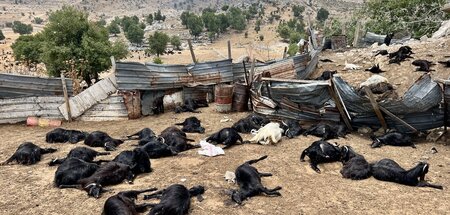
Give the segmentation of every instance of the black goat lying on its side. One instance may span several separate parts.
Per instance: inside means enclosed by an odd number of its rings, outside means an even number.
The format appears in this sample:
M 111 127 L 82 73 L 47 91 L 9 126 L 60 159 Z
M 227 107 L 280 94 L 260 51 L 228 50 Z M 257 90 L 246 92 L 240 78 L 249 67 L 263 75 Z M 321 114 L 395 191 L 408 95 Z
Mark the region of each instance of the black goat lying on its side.
M 417 165 L 409 170 L 402 169 L 399 164 L 394 161 L 390 159 L 383 159 L 371 165 L 372 171 L 372 175 L 377 179 L 383 181 L 388 181 L 410 186 L 426 187 L 430 187 L 438 189 L 444 189 L 441 185 L 430 184 L 424 180 L 429 168 L 429 164 L 425 163 L 426 162 L 421 162 Z
M 333 162 L 338 161 L 341 159 L 341 151 L 339 147 L 337 145 L 331 144 L 325 141 L 315 141 L 307 148 L 301 153 L 300 160 L 302 162 L 306 161 L 304 159 L 307 155 L 310 159 L 310 165 L 312 169 L 319 173 L 321 172 L 317 165 L 321 163 Z
M 152 204 L 148 204 L 146 203 L 138 205 L 135 204 L 135 200 L 137 199 L 137 195 L 147 192 L 158 190 L 155 188 L 151 188 L 144 190 L 135 190 L 120 192 L 117 194 L 108 198 L 105 203 L 103 209 L 102 215 L 133 215 L 144 212 L 148 207 L 152 206 Z
M 175 113 L 189 112 L 196 113 L 200 113 L 200 111 L 195 110 L 202 107 L 208 107 L 207 101 L 205 100 L 195 99 L 189 98 L 184 100 L 184 105 L 176 107 L 175 109 Z
M 201 122 L 198 118 L 194 117 L 190 117 L 186 119 L 185 119 L 183 123 L 178 123 L 174 125 L 181 125 L 183 126 L 182 130 L 183 132 L 192 133 L 204 133 L 205 131 L 205 129 L 201 126 Z
M 297 120 L 287 119 L 289 120 L 283 120 L 281 124 L 281 127 L 284 131 L 284 135 L 290 139 L 294 138 L 294 137 L 298 136 L 304 132 L 304 131 L 300 125 Z
M 144 198 L 145 200 L 155 198 L 162 200 L 159 203 L 152 206 L 153 207 L 149 214 L 150 215 L 183 215 L 188 214 L 191 202 L 190 198 L 196 196 L 201 200 L 201 196 L 205 191 L 204 186 L 195 186 L 188 190 L 186 187 L 180 184 L 174 184 L 164 189 L 149 195 L 145 195 Z
M 116 150 L 116 147 L 123 143 L 123 140 L 115 139 L 111 137 L 106 133 L 101 131 L 95 131 L 88 135 L 89 136 L 85 139 L 84 144 L 85 144 L 92 147 L 104 147 L 106 151 L 112 151 Z
M 143 147 L 142 145 L 141 148 L 148 154 L 149 158 L 153 158 L 151 159 L 158 158 L 167 157 L 171 156 L 175 156 L 179 153 L 173 149 L 168 145 L 162 142 L 158 141 L 154 141 L 146 143 Z
M 102 186 L 113 185 L 118 184 L 126 180 L 131 184 L 135 176 L 131 170 L 132 168 L 128 165 L 111 161 L 101 166 L 90 176 L 86 178 L 83 178 L 77 181 L 76 185 L 60 185 L 59 188 L 76 188 L 85 190 L 88 194 L 90 196 L 97 198 L 99 198 L 101 194 L 106 191 Z
M 389 55 L 389 59 L 390 57 L 389 64 L 395 63 L 399 64 L 407 58 L 412 58 L 411 55 L 411 54 L 415 54 L 412 52 L 412 48 L 408 46 L 401 46 L 398 51 L 391 53 L 389 53 L 388 57 Z
M 224 149 L 232 146 L 236 144 L 237 141 L 240 141 L 240 143 L 244 143 L 242 138 L 236 130 L 232 128 L 224 128 L 220 130 L 220 131 L 213 134 L 206 139 L 207 142 L 218 143 L 224 144 L 225 145 Z
M 259 129 L 270 122 L 271 121 L 264 116 L 253 114 L 251 114 L 246 117 L 242 119 L 241 119 L 232 125 L 232 128 L 241 133 L 249 133 L 253 130 L 257 130 Z
M 57 169 L 55 173 L 54 182 L 55 186 L 60 188 L 65 186 L 72 185 L 76 185 L 79 180 L 90 176 L 95 173 L 100 166 L 94 163 L 87 162 L 83 160 L 76 158 L 67 158 Z
M 87 162 L 93 162 L 99 164 L 102 162 L 107 162 L 109 161 L 102 160 L 94 162 L 95 157 L 98 156 L 104 155 L 108 155 L 111 153 L 107 152 L 98 152 L 89 148 L 85 147 L 77 147 L 73 149 L 72 149 L 65 158 L 52 160 L 48 165 L 51 166 L 62 164 L 63 162 L 69 158 L 77 158 Z
M 241 204 L 245 199 L 264 193 L 271 196 L 281 196 L 281 194 L 277 191 L 283 188 L 279 186 L 273 189 L 269 189 L 263 186 L 261 182 L 261 177 L 268 177 L 273 175 L 269 173 L 260 173 L 256 168 L 251 165 L 267 158 L 267 155 L 260 158 L 254 160 L 250 160 L 239 166 L 235 171 L 236 181 L 239 186 L 240 190 L 232 190 L 231 197 L 234 202 Z
M 345 135 L 348 133 L 347 128 L 345 125 L 339 124 L 335 125 L 331 125 L 323 123 L 321 123 L 312 126 L 302 134 L 306 136 L 311 134 L 318 137 L 322 137 L 322 140 L 335 139 L 333 138 L 344 137 L 345 139 Z
M 438 61 L 438 63 L 443 64 L 445 68 L 446 67 L 450 67 L 450 60 L 446 60 L 448 61 Z
M 136 148 L 132 150 L 134 151 L 128 151 L 130 150 L 123 151 L 112 160 L 116 162 L 128 165 L 131 169 L 134 175 L 136 176 L 143 173 L 148 173 L 152 172 L 150 159 L 148 155 L 143 148 Z
M 68 142 L 73 144 L 83 140 L 89 135 L 89 133 L 76 130 L 68 130 L 60 128 L 56 128 L 46 134 L 46 142 L 49 143 L 63 143 Z
M 193 145 L 188 143 L 188 141 L 195 141 L 187 138 L 186 133 L 175 127 L 169 127 L 162 131 L 160 135 L 163 139 L 165 144 L 166 144 L 173 149 L 173 151 L 177 152 L 177 153 L 196 148 L 199 148 L 200 146 Z
M 134 134 L 130 135 L 127 136 L 128 139 L 135 139 L 140 140 L 151 137 L 156 136 L 156 134 L 149 128 L 145 128 L 143 129 L 138 132 Z
M 416 148 L 416 147 L 412 141 L 411 137 L 406 134 L 404 134 L 397 132 L 391 132 L 383 135 L 379 137 L 371 136 L 371 138 L 373 141 L 371 145 L 372 149 L 373 148 L 381 147 L 383 145 L 402 146 L 411 146 L 412 148 Z
M 52 153 L 58 150 L 51 148 L 41 148 L 38 146 L 30 142 L 25 142 L 20 145 L 13 155 L 8 159 L 0 164 L 1 165 L 5 165 L 15 161 L 19 164 L 27 165 L 31 165 L 36 163 L 40 161 L 43 154 Z
M 355 152 L 352 147 L 348 146 L 344 146 L 342 147 L 341 148 L 341 160 L 343 164 L 343 168 L 340 171 L 340 172 L 344 178 L 348 178 L 354 180 L 360 180 L 368 178 L 371 176 L 371 168 L 369 164 L 363 156 Z
M 374 65 L 368 69 L 365 69 L 365 71 L 368 71 L 375 74 L 383 73 L 386 71 L 381 70 L 379 66 L 379 64 L 375 64 L 377 65 Z
M 415 70 L 417 71 L 421 71 L 425 72 L 436 71 L 434 70 L 429 68 L 434 65 L 436 65 L 432 62 L 427 60 L 416 60 L 412 62 L 412 65 L 420 67 Z

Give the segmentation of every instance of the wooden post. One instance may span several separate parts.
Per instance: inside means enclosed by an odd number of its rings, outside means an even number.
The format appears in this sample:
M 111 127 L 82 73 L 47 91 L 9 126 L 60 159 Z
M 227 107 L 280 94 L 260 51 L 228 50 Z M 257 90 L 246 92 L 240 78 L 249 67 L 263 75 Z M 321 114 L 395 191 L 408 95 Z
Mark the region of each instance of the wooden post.
M 416 130 L 418 129 L 416 129 L 412 126 L 407 123 L 398 117 L 393 114 L 389 111 L 383 107 L 381 106 L 379 106 L 379 109 L 392 118 L 405 126 L 411 130 L 415 133 L 419 132 Z
M 386 122 L 383 115 L 382 114 L 380 110 L 380 108 L 373 95 L 370 89 L 366 86 L 364 86 L 364 89 L 371 103 L 375 113 L 376 113 L 377 117 L 379 120 L 384 130 L 386 131 L 388 127 L 387 126 Z
M 354 35 L 354 39 L 353 44 L 352 42 L 353 47 L 357 47 L 358 45 L 359 40 L 360 38 L 361 26 L 361 22 L 358 21 L 357 24 Z
M 188 39 L 188 43 L 192 59 L 195 65 L 196 62 L 197 64 L 197 62 L 194 52 L 192 44 L 190 39 Z
M 350 119 L 348 118 L 343 106 L 343 101 L 341 104 L 341 101 L 339 97 L 337 96 L 335 91 L 334 90 L 334 84 L 332 80 L 330 80 L 330 84 L 328 88 L 330 94 L 335 102 L 337 108 L 347 127 L 350 131 L 353 131 L 353 129 L 350 122 Z
M 251 67 L 249 75 L 249 81 L 248 79 L 249 83 L 249 86 L 252 86 L 254 75 L 255 64 L 255 60 L 253 57 Z
M 244 79 L 247 86 L 250 86 L 248 78 L 248 73 L 246 69 L 246 66 L 245 61 L 241 62 L 243 63 L 244 73 Z
M 112 56 L 110 57 L 112 68 L 112 72 L 115 73 L 116 69 L 116 64 L 114 56 Z M 98 81 L 97 79 L 96 81 Z
M 227 41 L 228 49 L 228 59 L 232 59 L 231 52 L 231 44 L 230 40 Z
M 281 58 L 285 59 L 287 54 L 287 47 L 285 47 L 283 53 L 283 57 Z
M 61 72 L 61 79 L 63 88 L 63 92 L 66 105 L 67 112 L 68 116 L 68 121 L 71 122 L 72 122 L 71 112 L 70 107 L 68 95 L 66 83 L 65 78 L 63 72 Z

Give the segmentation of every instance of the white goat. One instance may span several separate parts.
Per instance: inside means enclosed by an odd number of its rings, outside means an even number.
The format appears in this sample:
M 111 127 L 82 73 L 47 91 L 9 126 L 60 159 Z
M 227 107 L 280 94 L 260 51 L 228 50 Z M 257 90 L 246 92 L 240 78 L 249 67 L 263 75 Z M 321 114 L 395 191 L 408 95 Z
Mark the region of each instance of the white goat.
M 281 124 L 272 122 L 265 125 L 265 126 L 261 128 L 257 131 L 256 130 L 252 130 L 252 134 L 256 133 L 256 135 L 249 141 L 252 143 L 259 143 L 263 145 L 274 144 L 275 144 L 281 140 L 284 131 L 281 127 L 280 129 L 280 125 Z
M 358 65 L 352 64 L 347 63 L 347 61 L 345 61 L 345 65 L 344 70 L 358 70 L 362 68 L 362 67 Z

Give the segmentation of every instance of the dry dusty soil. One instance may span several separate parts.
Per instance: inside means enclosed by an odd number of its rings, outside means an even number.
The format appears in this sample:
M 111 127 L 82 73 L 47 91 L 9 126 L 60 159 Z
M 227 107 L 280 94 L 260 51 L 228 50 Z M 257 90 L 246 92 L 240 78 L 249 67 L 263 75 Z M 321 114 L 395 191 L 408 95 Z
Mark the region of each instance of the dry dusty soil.
M 84 191 L 73 189 L 58 189 L 53 186 L 53 178 L 56 167 L 48 167 L 47 163 L 53 158 L 65 156 L 70 149 L 84 144 L 45 144 L 45 134 L 53 128 L 29 127 L 22 125 L 1 125 L 0 130 L 1 135 L 0 159 L 5 160 L 13 153 L 19 144 L 25 141 L 31 141 L 43 147 L 54 147 L 58 149 L 56 153 L 43 156 L 42 161 L 33 166 L 10 165 L 0 167 L 0 214 L 100 214 L 104 203 L 108 197 L 120 191 L 153 187 L 163 188 L 175 183 L 180 183 L 187 186 L 202 185 L 207 188 L 204 201 L 200 202 L 193 197 L 190 214 L 348 214 L 448 214 L 450 210 L 448 187 L 450 183 L 450 147 L 440 143 L 418 142 L 416 148 L 398 148 L 386 146 L 378 149 L 371 149 L 369 139 L 356 133 L 350 134 L 347 138 L 335 140 L 339 144 L 350 145 L 372 162 L 385 158 L 395 159 L 402 167 L 409 168 L 421 160 L 429 161 L 431 167 L 426 179 L 433 183 L 442 184 L 445 188 L 441 190 L 413 187 L 379 181 L 372 178 L 361 181 L 344 180 L 339 172 L 342 166 L 339 162 L 319 166 L 323 173 L 319 174 L 311 169 L 307 162 L 299 162 L 300 152 L 318 138 L 310 136 L 288 140 L 284 139 L 275 146 L 265 146 L 253 144 L 238 145 L 227 150 L 224 156 L 210 158 L 198 155 L 197 150 L 187 151 L 176 157 L 151 160 L 154 172 L 138 176 L 134 184 L 130 185 L 125 183 L 110 187 L 112 191 L 103 195 L 100 199 L 89 198 Z M 259 196 L 250 199 L 242 206 L 229 205 L 229 197 L 224 194 L 224 190 L 237 187 L 225 182 L 223 176 L 226 171 L 232 171 L 244 161 L 257 158 L 267 154 L 269 158 L 254 165 L 259 171 L 272 173 L 273 177 L 263 178 L 263 184 L 269 188 L 282 186 L 282 197 Z M 89 131 L 104 130 L 114 137 L 122 137 L 148 126 L 158 132 L 193 114 L 179 114 L 167 113 L 159 116 L 119 122 L 82 122 L 66 123 L 61 127 Z M 248 113 L 220 114 L 215 112 L 214 107 L 202 109 L 202 113 L 194 115 L 201 119 L 207 134 L 188 134 L 189 137 L 199 141 L 220 128 L 229 126 Z M 121 151 L 133 148 L 134 141 L 128 141 L 107 157 L 111 159 Z M 430 154 L 431 147 L 437 147 L 438 154 Z M 229 117 L 232 121 L 220 123 L 224 117 Z M 250 135 L 245 135 L 243 139 L 249 139 Z M 141 196 L 137 202 L 144 202 Z

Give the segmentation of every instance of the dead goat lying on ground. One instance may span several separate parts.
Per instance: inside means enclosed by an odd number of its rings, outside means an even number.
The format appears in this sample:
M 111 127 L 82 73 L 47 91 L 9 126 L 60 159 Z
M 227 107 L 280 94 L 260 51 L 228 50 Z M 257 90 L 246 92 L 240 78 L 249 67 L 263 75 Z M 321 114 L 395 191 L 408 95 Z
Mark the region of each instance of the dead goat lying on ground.
M 281 123 L 281 127 L 284 131 L 284 133 L 283 134 L 290 139 L 291 139 L 302 134 L 304 131 L 297 120 L 289 119 L 285 120 L 284 119 Z
M 40 161 L 43 154 L 52 153 L 57 151 L 57 149 L 49 148 L 41 148 L 38 146 L 30 142 L 25 142 L 23 143 L 22 143 L 11 157 L 5 161 L 1 163 L 1 165 L 5 165 L 15 161 L 19 164 L 27 165 L 31 165 L 36 163 Z
M 155 188 L 149 188 L 151 189 L 139 190 L 135 190 L 119 192 L 119 193 L 115 195 L 108 198 L 105 203 L 103 209 L 102 215 L 135 215 L 139 213 L 143 213 L 149 207 L 153 205 L 146 203 L 138 205 L 135 204 L 135 199 L 136 201 L 138 195 L 143 193 L 158 190 Z
M 273 175 L 269 173 L 260 173 L 256 168 L 251 165 L 267 158 L 267 155 L 257 159 L 248 161 L 238 167 L 235 171 L 236 181 L 240 189 L 231 191 L 231 197 L 233 201 L 239 204 L 243 204 L 241 203 L 248 198 L 259 195 L 259 194 L 264 193 L 271 196 L 281 196 L 281 194 L 277 191 L 283 188 L 279 186 L 273 189 L 269 189 L 263 186 L 261 182 L 261 177 L 268 177 Z
M 186 133 L 175 127 L 169 127 L 167 128 L 161 132 L 160 137 L 162 137 L 164 143 L 171 147 L 177 153 L 196 148 L 199 148 L 200 146 L 193 145 L 188 143 L 188 141 L 194 142 L 193 141 L 195 140 L 189 139 L 187 138 Z
M 138 145 L 140 146 L 144 145 L 149 142 L 151 142 L 162 138 L 158 137 L 157 137 L 155 133 L 149 128 L 145 128 L 134 134 L 127 136 L 128 139 L 135 139 L 139 140 Z
M 319 123 L 319 124 L 311 126 L 310 128 L 303 133 L 303 135 L 307 136 L 308 135 L 313 135 L 318 137 L 322 137 L 322 140 L 335 139 L 333 138 L 344 137 L 348 132 L 346 126 L 342 124 L 333 124 Z
M 379 64 L 375 64 L 377 65 L 374 65 L 368 69 L 365 69 L 365 71 L 368 71 L 375 74 L 383 73 L 386 71 L 381 70 L 379 66 Z
M 352 147 L 348 146 L 344 146 L 342 147 L 341 148 L 341 161 L 343 165 L 343 167 L 340 171 L 341 175 L 345 178 L 348 178 L 354 180 L 360 180 L 369 178 L 371 175 L 371 169 L 370 165 L 363 156 L 355 152 Z
M 200 111 L 195 110 L 202 107 L 208 107 L 207 101 L 205 100 L 195 99 L 189 98 L 184 100 L 184 105 L 176 107 L 175 109 L 175 113 L 189 112 L 196 113 L 200 113 Z
M 411 54 L 415 54 L 412 52 L 412 48 L 408 46 L 401 46 L 398 51 L 391 53 L 389 53 L 388 57 L 390 58 L 389 63 L 389 64 L 396 63 L 400 65 L 400 62 L 404 61 L 407 58 L 412 58 L 411 55 Z
M 438 63 L 443 64 L 445 68 L 446 67 L 450 67 L 450 60 L 446 60 L 448 61 L 438 61 Z
M 183 123 L 178 123 L 174 125 L 181 125 L 183 126 L 182 130 L 183 132 L 192 133 L 204 133 L 205 131 L 205 129 L 201 126 L 201 122 L 198 118 L 194 117 L 190 117 L 186 119 L 185 119 Z
M 154 141 L 146 143 L 144 146 L 141 146 L 142 149 L 148 154 L 149 158 L 153 158 L 151 159 L 158 158 L 167 157 L 171 156 L 175 156 L 179 153 L 173 149 L 168 145 L 163 142 L 161 142 L 157 140 L 158 141 Z
M 195 186 L 188 190 L 184 185 L 179 184 L 175 184 L 170 186 L 165 189 L 161 190 L 149 195 L 145 195 L 144 198 L 146 200 L 155 198 L 160 199 L 160 203 L 152 205 L 152 208 L 149 215 L 183 215 L 188 214 L 191 202 L 190 198 L 196 196 L 197 196 L 198 200 L 202 200 L 201 195 L 205 192 L 205 188 L 202 186 Z
M 416 148 L 415 144 L 413 143 L 411 138 L 409 135 L 400 133 L 398 132 L 391 132 L 383 135 L 379 137 L 371 136 L 371 138 L 373 141 L 371 145 L 372 149 L 373 148 L 381 147 L 382 145 L 401 146 L 409 146 L 413 148 Z
M 128 165 L 131 169 L 134 175 L 136 176 L 143 173 L 149 173 L 152 171 L 150 159 L 148 155 L 145 151 L 145 150 L 140 148 L 136 148 L 131 151 L 127 150 L 122 152 L 113 159 L 114 162 L 116 162 Z
M 102 160 L 94 162 L 94 159 L 98 156 L 104 155 L 108 155 L 111 153 L 107 152 L 98 152 L 89 148 L 85 147 L 77 147 L 73 149 L 72 149 L 65 158 L 52 160 L 48 165 L 51 166 L 62 164 L 63 162 L 69 158 L 77 158 L 87 162 L 93 162 L 99 164 L 102 162 L 110 162 L 108 161 Z
M 115 139 L 111 137 L 106 133 L 101 131 L 95 131 L 88 135 L 84 142 L 84 144 L 85 144 L 92 147 L 104 147 L 106 151 L 113 151 L 117 149 L 115 148 L 124 142 L 123 140 Z
M 430 184 L 424 180 L 429 168 L 429 164 L 425 163 L 426 162 L 421 162 L 414 167 L 409 170 L 403 169 L 399 164 L 394 161 L 390 159 L 383 159 L 371 165 L 372 171 L 372 175 L 377 179 L 383 181 L 388 181 L 410 186 L 426 187 L 430 187 L 438 189 L 444 189 L 441 185 Z
M 244 143 L 242 138 L 238 132 L 235 129 L 231 128 L 224 128 L 219 131 L 209 136 L 206 140 L 207 142 L 223 144 L 225 145 L 224 149 L 227 148 L 228 148 L 234 145 L 239 141 L 241 144 Z
M 284 134 L 284 130 L 281 128 L 279 123 L 271 122 L 262 127 L 257 131 L 251 132 L 256 134 L 255 135 L 252 139 L 249 140 L 250 143 L 258 143 L 263 145 L 274 144 L 278 143 L 281 139 L 283 134 Z
M 56 128 L 46 134 L 46 142 L 49 143 L 64 143 L 68 142 L 73 144 L 83 140 L 89 135 L 89 133 L 81 131 L 75 130 L 67 130 L 60 128 Z
M 302 162 L 306 161 L 304 160 L 305 156 L 308 156 L 310 160 L 310 165 L 312 169 L 319 173 L 321 172 L 317 165 L 321 163 L 324 163 L 340 161 L 341 157 L 341 151 L 339 147 L 337 145 L 329 143 L 325 141 L 315 141 L 307 148 L 301 153 L 300 160 Z
M 98 164 L 87 162 L 83 160 L 76 158 L 67 158 L 57 169 L 55 173 L 54 182 L 55 186 L 59 188 L 64 187 L 71 185 L 76 185 L 80 179 L 86 178 L 94 174 L 100 166 Z
M 115 185 L 121 183 L 126 179 L 128 183 L 132 183 L 134 176 L 130 166 L 112 161 L 100 166 L 91 176 L 78 180 L 76 185 L 60 185 L 59 188 L 76 188 L 85 190 L 89 196 L 92 196 L 96 198 L 100 197 L 102 193 L 106 191 L 102 186 Z
M 434 65 L 436 65 L 432 62 L 427 60 L 422 60 L 418 59 L 420 60 L 414 60 L 412 63 L 412 65 L 417 66 L 416 71 L 421 71 L 425 72 L 436 71 L 434 70 L 429 68 Z
M 270 122 L 265 116 L 261 116 L 256 114 L 251 114 L 246 117 L 242 119 L 241 119 L 232 125 L 232 128 L 241 133 L 250 133 L 253 129 L 257 130 L 259 129 Z

